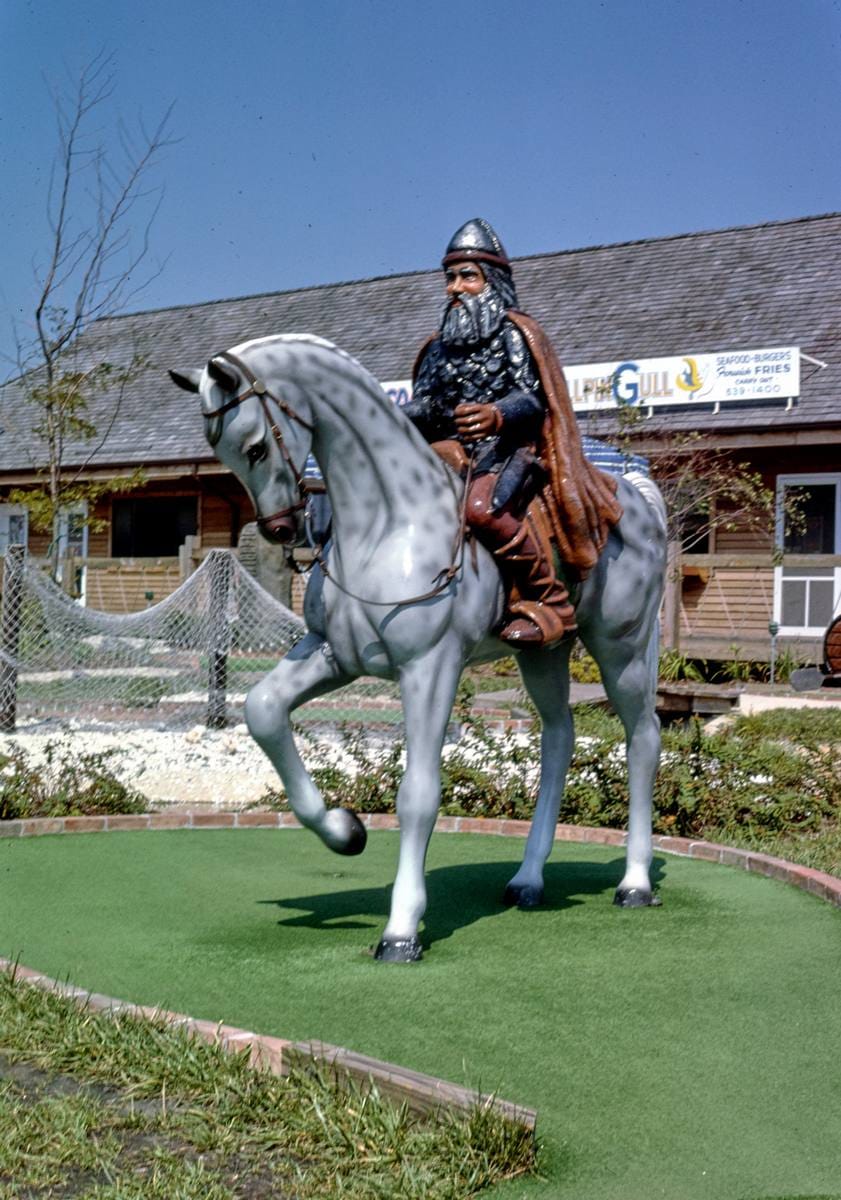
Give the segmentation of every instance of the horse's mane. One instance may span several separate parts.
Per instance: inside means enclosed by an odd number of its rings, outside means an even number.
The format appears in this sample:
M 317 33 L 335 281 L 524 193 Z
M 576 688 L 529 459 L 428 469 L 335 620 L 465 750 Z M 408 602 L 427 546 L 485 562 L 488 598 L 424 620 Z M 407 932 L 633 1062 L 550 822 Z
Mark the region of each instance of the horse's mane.
M 232 351 L 240 356 L 257 347 L 269 344 L 293 344 L 298 343 L 311 345 L 322 348 L 333 353 L 362 372 L 370 374 L 367 370 L 356 358 L 327 339 L 308 333 L 285 333 L 269 335 L 249 340 L 232 347 Z
M 359 360 L 327 339 L 308 333 L 281 333 L 248 340 L 232 347 L 230 351 L 246 360 L 249 352 L 260 348 L 281 345 L 311 346 L 323 350 L 336 359 L 336 365 L 352 376 L 354 383 L 365 387 L 366 396 L 378 406 L 384 417 L 394 424 L 414 445 L 417 452 L 421 454 L 440 472 L 442 484 L 447 480 L 460 490 L 461 484 L 453 470 L 433 450 L 399 406 L 393 403 L 380 382 Z

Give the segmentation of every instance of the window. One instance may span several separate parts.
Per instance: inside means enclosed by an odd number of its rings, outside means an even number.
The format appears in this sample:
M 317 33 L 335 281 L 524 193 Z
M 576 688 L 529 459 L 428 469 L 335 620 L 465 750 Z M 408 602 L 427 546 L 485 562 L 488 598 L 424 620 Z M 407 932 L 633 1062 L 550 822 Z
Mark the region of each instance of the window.
M 187 497 L 159 497 L 113 500 L 112 505 L 112 553 L 114 557 L 175 557 L 186 536 L 197 533 L 197 496 Z
M 23 506 L 0 504 L 0 555 L 4 555 L 10 545 L 19 544 L 26 545 L 28 530 L 28 512 Z
M 841 475 L 783 476 L 778 479 L 777 537 L 786 555 L 811 556 L 831 556 L 841 554 Z M 841 567 L 817 562 L 813 565 L 807 562 L 799 565 L 785 565 L 775 570 L 774 613 L 783 633 L 815 635 L 822 634 L 841 606 Z M 790 502 L 797 516 L 792 520 L 786 512 Z

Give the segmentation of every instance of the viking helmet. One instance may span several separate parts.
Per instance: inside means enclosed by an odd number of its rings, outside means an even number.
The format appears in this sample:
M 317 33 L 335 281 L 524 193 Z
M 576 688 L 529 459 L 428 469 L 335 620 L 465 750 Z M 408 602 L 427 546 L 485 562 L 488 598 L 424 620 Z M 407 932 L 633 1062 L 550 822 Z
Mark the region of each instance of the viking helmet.
M 510 263 L 505 250 L 497 234 L 487 221 L 481 218 L 473 218 L 458 229 L 449 242 L 441 266 L 446 267 L 455 262 L 472 261 L 483 262 L 510 271 Z

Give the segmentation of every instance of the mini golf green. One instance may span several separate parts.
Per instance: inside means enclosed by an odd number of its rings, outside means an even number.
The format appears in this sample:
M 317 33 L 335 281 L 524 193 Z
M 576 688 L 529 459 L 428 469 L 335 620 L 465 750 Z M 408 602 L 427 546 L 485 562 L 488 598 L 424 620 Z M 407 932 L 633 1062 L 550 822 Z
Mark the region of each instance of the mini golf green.
M 503 909 L 498 900 L 522 849 L 520 842 L 491 836 L 435 835 L 430 848 L 426 959 L 414 966 L 382 966 L 365 953 L 383 928 L 397 851 L 396 834 L 372 833 L 366 853 L 355 859 L 335 858 L 309 833 L 283 830 L 207 830 L 7 839 L 0 842 L 0 954 L 92 990 L 293 1039 L 317 1038 L 481 1088 L 538 1108 L 544 1178 L 497 1188 L 493 1197 L 571 1200 L 741 1200 L 834 1194 L 841 1190 L 841 1010 L 838 993 L 841 912 L 783 883 L 708 863 L 658 856 L 655 866 L 663 908 L 625 911 L 610 904 L 623 861 L 616 849 L 561 844 L 547 868 L 547 905 L 534 913 Z

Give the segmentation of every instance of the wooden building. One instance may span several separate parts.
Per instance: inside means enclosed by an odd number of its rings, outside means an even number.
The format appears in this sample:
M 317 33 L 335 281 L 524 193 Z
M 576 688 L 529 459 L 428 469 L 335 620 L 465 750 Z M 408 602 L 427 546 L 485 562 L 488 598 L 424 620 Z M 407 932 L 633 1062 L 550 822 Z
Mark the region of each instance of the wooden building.
M 841 264 L 841 213 L 803 219 L 533 256 L 513 260 L 521 305 L 544 325 L 564 364 L 584 432 L 609 439 L 616 432 L 617 404 L 637 408 L 636 448 L 655 457 L 667 437 L 693 432 L 700 443 L 731 453 L 734 468 L 755 470 L 782 499 L 788 488 L 799 492 L 806 516 L 805 528 L 787 539 L 771 519 L 765 529 L 719 528 L 703 552 L 684 557 L 681 603 L 669 633 L 685 653 L 708 657 L 768 657 L 770 622 L 780 625 L 779 641 L 814 659 L 823 629 L 841 605 Z M 140 353 L 147 363 L 121 399 L 106 392 L 92 400 L 90 417 L 105 437 L 88 463 L 89 445 L 68 446 L 66 464 L 106 478 L 143 466 L 146 483 L 131 493 L 107 498 L 96 507 L 104 527 L 89 530 L 71 513 L 55 533 L 93 564 L 99 560 L 117 575 L 165 562 L 175 584 L 174 557 L 187 534 L 197 535 L 202 547 L 234 546 L 252 511 L 240 485 L 217 463 L 205 442 L 196 401 L 169 384 L 167 367 L 200 365 L 219 350 L 274 332 L 317 332 L 356 356 L 399 397 L 407 385 L 416 349 L 438 324 L 443 296 L 441 273 L 435 270 L 112 317 L 95 323 L 76 346 L 80 368 L 105 361 L 124 366 Z M 34 440 L 18 381 L 4 386 L 0 448 L 0 547 L 26 536 L 26 513 L 1 502 L 10 489 L 34 482 L 43 454 Z M 170 586 L 160 579 L 158 588 L 134 588 L 134 607 Z M 43 554 L 48 539 L 29 537 L 30 551 Z

